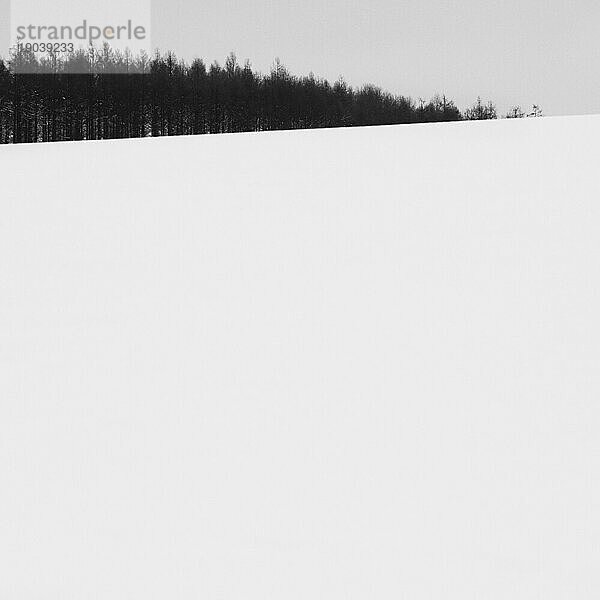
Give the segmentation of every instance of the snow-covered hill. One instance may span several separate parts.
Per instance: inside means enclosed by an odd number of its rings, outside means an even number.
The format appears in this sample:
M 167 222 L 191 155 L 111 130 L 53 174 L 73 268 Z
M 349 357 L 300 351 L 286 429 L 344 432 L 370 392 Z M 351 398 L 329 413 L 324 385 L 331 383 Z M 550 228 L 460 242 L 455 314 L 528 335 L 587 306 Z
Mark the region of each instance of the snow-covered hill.
M 317 599 L 597 599 L 600 594 L 600 317 L 600 116 L 511 121 L 0 147 L 0 269 L 0 597 L 12 600 Z

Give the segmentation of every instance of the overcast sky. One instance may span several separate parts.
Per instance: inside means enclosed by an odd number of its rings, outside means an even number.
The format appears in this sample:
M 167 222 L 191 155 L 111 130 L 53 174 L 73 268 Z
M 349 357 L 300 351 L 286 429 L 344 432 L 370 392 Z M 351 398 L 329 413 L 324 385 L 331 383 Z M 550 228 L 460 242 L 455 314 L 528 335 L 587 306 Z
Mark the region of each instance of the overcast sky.
M 347 1 L 283 0 L 153 0 L 152 44 L 164 50 L 171 49 L 186 58 L 200 57 L 221 62 L 233 50 L 241 61 L 247 57 L 258 70 L 267 71 L 276 56 L 295 74 L 314 73 L 334 80 L 342 74 L 349 84 L 375 83 L 395 93 L 427 98 L 436 92 L 445 93 L 463 109 L 478 96 L 494 100 L 503 113 L 514 103 L 527 107 L 537 102 L 547 114 L 600 113 L 600 45 L 598 31 L 600 4 L 597 0 L 578 0 L 574 2 L 559 0 L 395 0 Z

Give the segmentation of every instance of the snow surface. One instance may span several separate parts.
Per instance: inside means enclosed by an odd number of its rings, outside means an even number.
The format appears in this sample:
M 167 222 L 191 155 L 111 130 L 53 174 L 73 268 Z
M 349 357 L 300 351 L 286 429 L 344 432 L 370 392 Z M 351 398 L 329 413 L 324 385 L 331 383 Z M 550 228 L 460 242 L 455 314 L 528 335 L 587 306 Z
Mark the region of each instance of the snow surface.
M 490 122 L 0 147 L 0 597 L 9 600 L 420 599 L 599 599 L 600 593 L 600 116 Z

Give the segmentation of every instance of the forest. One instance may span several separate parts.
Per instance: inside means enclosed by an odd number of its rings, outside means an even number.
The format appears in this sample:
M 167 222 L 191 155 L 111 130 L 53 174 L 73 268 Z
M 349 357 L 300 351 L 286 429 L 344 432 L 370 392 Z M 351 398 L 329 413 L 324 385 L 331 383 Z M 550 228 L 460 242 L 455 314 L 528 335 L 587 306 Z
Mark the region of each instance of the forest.
M 21 50 L 6 61 L 0 59 L 0 144 L 207 134 L 434 122 L 497 118 L 495 105 L 479 100 L 462 114 L 453 101 L 438 95 L 427 101 L 391 94 L 371 84 L 355 89 L 341 79 L 332 84 L 314 75 L 294 76 L 276 59 L 268 75 L 254 71 L 248 61 L 241 65 L 234 54 L 230 54 L 222 65 L 217 62 L 208 65 L 199 58 L 188 63 L 171 52 L 134 56 L 105 47 L 95 52 L 81 50 L 65 55 L 48 54 L 40 58 L 31 51 Z M 527 116 L 517 106 L 507 117 Z

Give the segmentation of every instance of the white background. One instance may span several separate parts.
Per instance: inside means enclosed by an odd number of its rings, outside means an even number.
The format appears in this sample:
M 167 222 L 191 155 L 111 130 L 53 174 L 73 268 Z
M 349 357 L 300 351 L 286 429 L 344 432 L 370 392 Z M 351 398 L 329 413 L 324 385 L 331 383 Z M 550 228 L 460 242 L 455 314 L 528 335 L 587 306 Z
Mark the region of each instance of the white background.
M 600 594 L 600 407 L 600 261 L 599 116 L 488 123 L 452 124 L 133 141 L 66 143 L 0 148 L 0 584 L 0 597 L 12 600 L 150 599 L 597 599 Z

